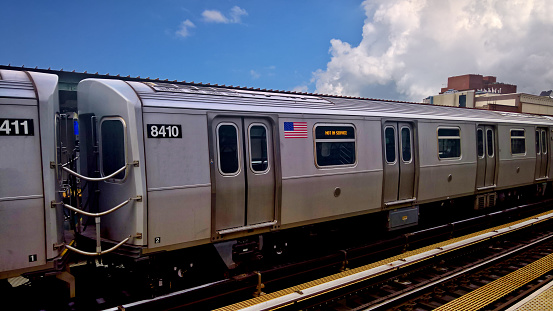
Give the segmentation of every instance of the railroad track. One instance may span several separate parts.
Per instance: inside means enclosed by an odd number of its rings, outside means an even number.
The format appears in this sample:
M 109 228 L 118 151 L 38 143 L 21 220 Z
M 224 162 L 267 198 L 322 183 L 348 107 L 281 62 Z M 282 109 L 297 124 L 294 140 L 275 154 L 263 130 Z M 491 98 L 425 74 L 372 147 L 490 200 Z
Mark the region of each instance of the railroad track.
M 221 308 L 220 310 L 271 310 L 275 309 L 290 310 L 432 310 L 440 306 L 445 310 L 457 310 L 469 302 L 478 306 L 468 310 L 478 310 L 483 307 L 493 304 L 492 308 L 500 310 L 514 301 L 528 289 L 529 284 L 536 283 L 551 278 L 547 274 L 553 267 L 553 244 L 540 245 L 545 242 L 553 240 L 551 232 L 547 229 L 553 220 L 553 213 L 544 213 L 542 215 L 496 227 L 459 238 L 433 245 L 379 262 L 326 277 L 264 296 Z M 520 253 L 519 257 L 510 258 Z M 482 298 L 497 296 L 496 298 Z
M 274 293 L 293 285 L 330 275 L 349 267 L 348 273 L 370 262 L 382 263 L 382 260 L 387 260 L 405 257 L 407 253 L 402 254 L 405 250 L 427 245 L 494 225 L 505 223 L 522 215 L 527 216 L 539 210 L 543 210 L 552 203 L 548 201 L 526 205 L 457 222 L 396 237 L 392 240 L 386 241 L 338 252 L 319 258 L 303 262 L 280 266 L 260 272 L 241 275 L 195 288 L 181 291 L 152 299 L 122 305 L 111 310 L 136 310 L 194 308 L 201 309 L 214 309 L 241 301 L 247 301 L 253 294 L 258 295 L 262 293 Z M 395 293 L 407 290 L 410 281 L 401 275 L 407 273 L 404 268 L 397 276 L 386 275 L 372 278 L 375 283 L 382 282 L 382 284 L 393 282 L 391 288 L 384 287 L 383 290 Z M 425 264 L 435 266 L 438 271 L 453 271 L 453 266 L 446 267 L 442 259 L 436 263 L 425 262 Z M 341 297 L 332 297 L 324 301 L 324 305 L 340 303 Z M 345 295 L 354 296 L 357 290 L 349 286 Z M 444 244 L 460 241 L 459 237 Z M 506 242 L 501 248 L 505 249 L 510 244 Z M 312 303 L 314 309 L 318 303 Z M 373 297 L 373 302 L 378 297 Z M 491 247 L 488 251 L 495 249 Z
M 553 275 L 548 273 L 553 264 L 547 263 L 542 268 L 540 260 L 553 263 L 553 232 L 545 232 L 538 234 L 542 237 L 530 240 L 528 236 L 520 237 L 515 240 L 494 241 L 491 245 L 483 246 L 467 251 L 465 255 L 454 254 L 433 261 L 422 267 L 413 267 L 411 271 L 402 271 L 400 275 L 375 284 L 359 284 L 351 288 L 316 298 L 310 302 L 306 301 L 282 308 L 282 310 L 366 310 L 415 310 L 419 311 L 432 310 L 458 310 L 462 307 L 477 310 L 484 307 L 490 310 L 503 310 L 549 281 L 553 279 Z

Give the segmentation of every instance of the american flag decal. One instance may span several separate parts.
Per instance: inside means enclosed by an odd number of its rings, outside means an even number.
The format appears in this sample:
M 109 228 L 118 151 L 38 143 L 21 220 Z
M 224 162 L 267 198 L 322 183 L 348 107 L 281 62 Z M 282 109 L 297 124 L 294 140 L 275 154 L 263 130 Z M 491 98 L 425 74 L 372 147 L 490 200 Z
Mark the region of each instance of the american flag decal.
M 284 137 L 287 138 L 307 138 L 307 122 L 284 122 Z

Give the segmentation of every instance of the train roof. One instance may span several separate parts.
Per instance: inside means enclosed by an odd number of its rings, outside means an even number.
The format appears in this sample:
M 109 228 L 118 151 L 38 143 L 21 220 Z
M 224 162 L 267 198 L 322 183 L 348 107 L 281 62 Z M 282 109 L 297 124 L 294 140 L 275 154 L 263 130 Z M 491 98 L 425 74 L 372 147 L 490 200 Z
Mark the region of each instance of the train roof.
M 481 122 L 522 123 L 553 125 L 553 117 L 469 108 L 449 107 L 400 101 L 304 93 L 275 90 L 266 90 L 243 87 L 224 86 L 187 82 L 153 80 L 149 79 L 124 77 L 50 70 L 39 70 L 35 68 L 27 73 L 35 75 L 34 71 L 58 74 L 65 74 L 77 80 L 86 79 L 100 80 L 107 84 L 112 84 L 116 81 L 124 80 L 136 90 L 145 107 L 172 107 L 214 110 L 247 111 L 269 113 L 297 113 L 307 115 L 316 114 L 320 115 L 371 116 L 394 118 L 443 120 L 471 120 Z M 0 66 L 4 76 L 0 73 L 0 85 L 5 95 L 8 88 L 13 96 L 19 97 L 36 98 L 31 81 L 23 71 L 29 69 L 6 66 Z
M 378 117 L 461 121 L 470 120 L 481 122 L 519 123 L 542 124 L 553 125 L 553 119 L 543 116 L 517 113 L 466 108 L 451 107 L 412 103 L 325 95 L 284 93 L 280 92 L 262 91 L 198 85 L 188 85 L 154 82 L 127 82 L 133 87 L 140 98 L 144 107 L 154 107 L 187 108 L 213 110 L 247 111 L 269 113 L 291 113 L 309 115 L 333 115 Z

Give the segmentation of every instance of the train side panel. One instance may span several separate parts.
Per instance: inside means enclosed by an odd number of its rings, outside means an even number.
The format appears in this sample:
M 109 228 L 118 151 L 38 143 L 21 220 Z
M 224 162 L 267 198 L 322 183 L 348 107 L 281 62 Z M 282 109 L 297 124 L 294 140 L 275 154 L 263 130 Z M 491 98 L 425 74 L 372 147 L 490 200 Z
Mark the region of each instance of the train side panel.
M 285 122 L 307 122 L 307 138 L 287 138 L 282 129 L 280 135 L 282 175 L 282 224 L 284 228 L 304 223 L 312 223 L 319 222 L 325 219 L 332 219 L 380 210 L 382 197 L 382 159 L 380 127 L 380 121 L 368 121 L 360 119 L 328 119 L 324 118 L 316 119 L 301 119 L 290 116 L 281 116 L 279 128 L 284 129 Z M 356 165 L 344 166 L 317 167 L 315 156 L 316 150 L 313 130 L 315 125 L 333 126 L 348 125 L 354 125 L 356 132 Z
M 44 210 L 43 209 L 44 202 L 42 185 L 39 132 L 38 125 L 33 136 L 0 136 L 0 158 L 2 159 L 0 169 L 0 227 L 6 234 L 0 235 L 0 272 L 42 265 L 46 263 Z M 6 100 L 0 99 L 0 114 L 3 118 L 32 120 L 35 126 L 39 124 L 36 100 Z
M 476 158 L 475 123 L 443 122 L 424 122 L 420 121 L 418 125 L 418 134 L 420 167 L 418 201 L 423 202 L 467 195 L 474 193 L 476 177 Z M 460 157 L 454 156 L 440 155 L 438 132 L 439 129 L 447 130 L 451 129 L 460 134 Z M 443 136 L 455 142 L 457 136 Z M 442 154 L 447 147 L 442 148 Z
M 54 246 L 63 242 L 63 212 L 61 208 L 52 208 L 50 203 L 59 201 L 59 185 L 55 176 L 55 170 L 50 168 L 50 164 L 55 162 L 54 122 L 55 115 L 58 110 L 57 93 L 57 76 L 53 75 L 0 70 L 0 160 L 0 227 L 3 233 L 0 238 L 0 277 L 4 278 L 35 270 L 52 268 L 52 259 L 57 258 L 60 249 Z
M 211 189 L 206 114 L 201 112 L 179 109 L 145 108 L 144 119 L 144 127 L 146 167 L 148 191 L 148 242 L 149 248 L 164 247 L 181 243 L 199 242 L 208 243 L 211 233 Z M 165 126 L 164 134 L 160 133 L 160 126 Z
M 499 155 L 499 167 L 497 183 L 498 188 L 503 188 L 516 186 L 520 186 L 533 183 L 536 163 L 536 158 L 534 126 L 522 125 L 498 125 Z M 524 149 L 515 146 L 520 146 L 521 140 L 524 140 Z M 522 131 L 525 136 L 516 136 Z M 513 146 L 519 150 L 512 150 Z

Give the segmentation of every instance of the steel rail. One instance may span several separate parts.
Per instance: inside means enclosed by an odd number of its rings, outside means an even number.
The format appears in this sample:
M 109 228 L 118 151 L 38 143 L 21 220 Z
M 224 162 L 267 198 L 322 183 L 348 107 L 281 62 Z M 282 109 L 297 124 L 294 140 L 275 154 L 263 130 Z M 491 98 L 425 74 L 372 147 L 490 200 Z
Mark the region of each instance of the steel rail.
M 520 222 L 511 223 L 478 232 L 476 236 L 470 235 L 461 237 L 456 239 L 436 244 L 423 248 L 423 252 L 414 251 L 408 252 L 399 256 L 392 257 L 390 262 L 379 262 L 377 266 L 373 264 L 343 272 L 330 277 L 325 278 L 310 282 L 285 290 L 218 309 L 219 311 L 242 310 L 272 310 L 327 293 L 333 290 L 341 288 L 399 269 L 458 249 L 494 238 L 553 218 L 553 212 L 549 212 L 542 215 L 529 217 Z

